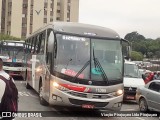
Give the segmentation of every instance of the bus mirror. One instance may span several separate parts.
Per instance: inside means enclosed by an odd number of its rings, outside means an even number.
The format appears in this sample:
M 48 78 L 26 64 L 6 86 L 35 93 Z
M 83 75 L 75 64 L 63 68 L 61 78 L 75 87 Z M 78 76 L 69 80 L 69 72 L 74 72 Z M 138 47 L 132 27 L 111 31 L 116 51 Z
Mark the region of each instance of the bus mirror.
M 54 42 L 54 35 L 53 31 L 51 31 L 49 36 L 48 39 L 48 52 L 53 52 Z
M 129 60 L 131 55 L 131 46 L 129 41 L 124 39 L 120 39 L 122 40 L 122 49 L 123 55 L 125 59 Z

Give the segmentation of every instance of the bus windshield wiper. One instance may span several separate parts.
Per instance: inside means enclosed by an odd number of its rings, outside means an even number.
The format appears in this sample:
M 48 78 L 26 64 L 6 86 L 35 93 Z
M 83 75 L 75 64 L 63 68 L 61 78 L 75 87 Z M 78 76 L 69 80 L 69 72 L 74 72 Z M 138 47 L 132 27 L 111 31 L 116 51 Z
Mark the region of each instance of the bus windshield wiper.
M 75 76 L 73 79 L 74 80 L 81 74 L 86 67 L 90 64 L 90 60 L 86 62 L 84 66 L 83 66 Z
M 93 48 L 93 59 L 95 67 L 96 70 L 101 73 L 101 75 L 103 79 L 106 83 L 107 85 L 108 83 L 108 78 L 106 74 L 99 61 L 98 58 L 95 57 L 94 49 L 94 45 Z
M 136 76 L 125 74 L 127 75 L 123 75 L 126 77 L 137 78 L 139 77 L 137 76 Z

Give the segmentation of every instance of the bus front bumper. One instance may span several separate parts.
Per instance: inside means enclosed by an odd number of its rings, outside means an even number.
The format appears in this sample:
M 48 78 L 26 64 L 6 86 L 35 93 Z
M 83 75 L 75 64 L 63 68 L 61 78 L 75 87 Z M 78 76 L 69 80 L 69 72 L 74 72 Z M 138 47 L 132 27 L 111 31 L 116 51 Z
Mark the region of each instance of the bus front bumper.
M 75 96 L 67 93 L 68 92 L 60 91 L 59 89 L 53 88 L 50 94 L 50 97 L 49 102 L 51 105 L 68 106 L 72 106 L 84 108 L 98 109 L 102 109 L 112 111 L 120 111 L 122 105 L 123 95 L 122 95 L 115 97 L 104 99 L 87 98 Z

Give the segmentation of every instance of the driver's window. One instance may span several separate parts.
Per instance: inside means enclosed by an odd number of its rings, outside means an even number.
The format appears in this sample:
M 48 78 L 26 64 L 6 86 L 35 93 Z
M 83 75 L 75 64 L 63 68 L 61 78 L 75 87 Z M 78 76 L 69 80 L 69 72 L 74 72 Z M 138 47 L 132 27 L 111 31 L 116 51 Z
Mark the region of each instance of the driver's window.
M 157 92 L 160 92 L 160 82 L 153 82 L 149 85 L 149 89 Z

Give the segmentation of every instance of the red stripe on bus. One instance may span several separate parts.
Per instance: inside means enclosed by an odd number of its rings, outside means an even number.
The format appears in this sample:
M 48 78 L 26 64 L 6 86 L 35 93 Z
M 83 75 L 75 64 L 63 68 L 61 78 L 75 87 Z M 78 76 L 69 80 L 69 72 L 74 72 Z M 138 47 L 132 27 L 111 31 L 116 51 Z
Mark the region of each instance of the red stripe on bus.
M 77 91 L 80 92 L 85 92 L 83 91 L 87 88 L 86 87 L 73 85 L 65 84 L 59 84 L 62 86 L 71 90 Z

